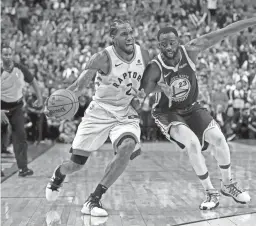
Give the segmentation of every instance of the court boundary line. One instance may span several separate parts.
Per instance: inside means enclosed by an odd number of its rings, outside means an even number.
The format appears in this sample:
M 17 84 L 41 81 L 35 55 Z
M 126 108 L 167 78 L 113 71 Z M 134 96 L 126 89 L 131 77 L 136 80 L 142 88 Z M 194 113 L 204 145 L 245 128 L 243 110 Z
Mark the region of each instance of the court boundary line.
M 206 219 L 195 221 L 193 221 L 185 223 L 178 224 L 172 225 L 175 226 L 180 226 L 189 224 L 193 224 L 196 223 L 209 221 L 218 219 L 222 219 L 232 217 L 245 215 L 252 214 L 256 214 L 256 211 L 253 212 L 249 213 L 247 213 L 233 214 L 225 216 L 210 218 L 211 219 Z

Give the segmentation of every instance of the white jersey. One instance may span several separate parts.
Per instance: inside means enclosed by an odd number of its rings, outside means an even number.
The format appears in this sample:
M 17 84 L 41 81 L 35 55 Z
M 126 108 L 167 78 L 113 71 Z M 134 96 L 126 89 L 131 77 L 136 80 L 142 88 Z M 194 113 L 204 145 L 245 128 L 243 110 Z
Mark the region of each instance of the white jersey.
M 100 106 L 116 116 L 125 116 L 130 109 L 130 103 L 133 97 L 131 93 L 132 86 L 136 90 L 138 90 L 140 86 L 141 81 L 145 67 L 145 64 L 142 55 L 140 46 L 135 44 L 135 52 L 134 56 L 132 60 L 128 62 L 121 58 L 116 52 L 114 46 L 110 46 L 104 49 L 109 57 L 110 67 L 109 71 L 107 75 L 98 72 L 95 79 L 95 85 L 96 91 L 93 100 L 97 102 Z

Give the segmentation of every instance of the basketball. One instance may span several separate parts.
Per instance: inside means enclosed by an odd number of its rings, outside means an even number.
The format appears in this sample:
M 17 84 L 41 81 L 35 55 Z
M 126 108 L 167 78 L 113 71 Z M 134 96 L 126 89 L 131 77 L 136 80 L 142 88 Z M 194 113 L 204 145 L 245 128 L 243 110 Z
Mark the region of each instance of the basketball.
M 57 118 L 66 119 L 71 119 L 76 113 L 79 107 L 79 103 L 78 99 L 75 94 L 71 91 L 66 89 L 61 89 L 56 91 L 55 91 L 49 98 L 46 104 L 47 109 L 49 110 L 49 114 Z

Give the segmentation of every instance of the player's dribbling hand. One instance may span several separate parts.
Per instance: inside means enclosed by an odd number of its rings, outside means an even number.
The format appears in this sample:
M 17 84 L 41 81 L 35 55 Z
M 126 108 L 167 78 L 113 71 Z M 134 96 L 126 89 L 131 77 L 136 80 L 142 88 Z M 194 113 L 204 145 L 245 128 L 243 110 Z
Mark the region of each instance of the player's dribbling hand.
M 37 100 L 33 103 L 33 107 L 37 110 L 39 110 L 43 109 L 44 103 L 43 105 L 43 100 L 39 99 L 41 100 Z
M 50 112 L 47 107 L 47 104 L 49 97 L 45 100 L 44 104 L 44 108 L 43 112 L 47 118 L 50 118 L 54 116 L 50 113 Z

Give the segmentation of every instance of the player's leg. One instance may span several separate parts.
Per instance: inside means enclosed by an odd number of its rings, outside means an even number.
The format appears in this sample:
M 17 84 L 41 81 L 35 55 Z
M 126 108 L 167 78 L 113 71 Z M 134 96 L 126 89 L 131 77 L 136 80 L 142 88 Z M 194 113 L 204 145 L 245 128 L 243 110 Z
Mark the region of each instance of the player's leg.
M 110 138 L 113 144 L 115 151 L 115 155 L 111 162 L 108 165 L 105 171 L 105 173 L 99 184 L 97 186 L 95 190 L 90 196 L 88 200 L 94 199 L 101 200 L 102 196 L 107 190 L 120 176 L 123 173 L 127 166 L 134 149 L 135 149 L 136 143 L 138 143 L 140 138 L 140 131 L 139 122 L 128 124 L 120 124 L 114 127 L 110 132 Z M 81 211 L 81 212 L 85 214 L 90 214 L 94 216 L 106 216 L 96 210 L 92 211 L 90 207 L 86 201 Z
M 99 149 L 103 145 L 107 138 L 112 125 L 106 118 L 103 110 L 99 108 L 90 109 L 93 103 L 92 102 L 87 112 L 79 126 L 74 140 L 72 144 L 71 152 L 72 154 L 70 160 L 64 162 L 58 166 L 56 168 L 50 181 L 47 185 L 46 190 L 46 196 L 47 200 L 52 201 L 56 200 L 60 194 L 59 189 L 64 181 L 66 175 L 73 173 L 81 169 L 86 162 L 91 152 Z
M 176 114 L 166 115 L 168 114 L 159 114 L 161 113 L 155 114 L 153 112 L 153 116 L 157 125 L 158 125 L 163 133 L 167 139 L 176 143 L 182 149 L 186 148 L 189 156 L 190 162 L 207 194 L 206 200 L 201 204 L 199 208 L 204 210 L 216 208 L 219 204 L 219 194 L 217 190 L 213 186 L 210 179 L 207 167 L 205 163 L 205 159 L 201 152 L 201 145 L 198 138 L 192 130 L 186 125 L 185 120 Z
M 232 181 L 230 151 L 224 135 L 221 131 L 220 129 L 216 124 L 216 126 L 210 129 L 205 131 L 205 140 L 213 146 L 214 146 L 215 150 L 214 154 L 219 166 L 222 178 L 221 192 L 223 195 L 232 197 L 235 201 L 244 204 L 249 202 L 250 201 L 250 197 L 248 193 L 238 186 L 237 182 Z M 216 123 L 214 120 L 212 123 Z

